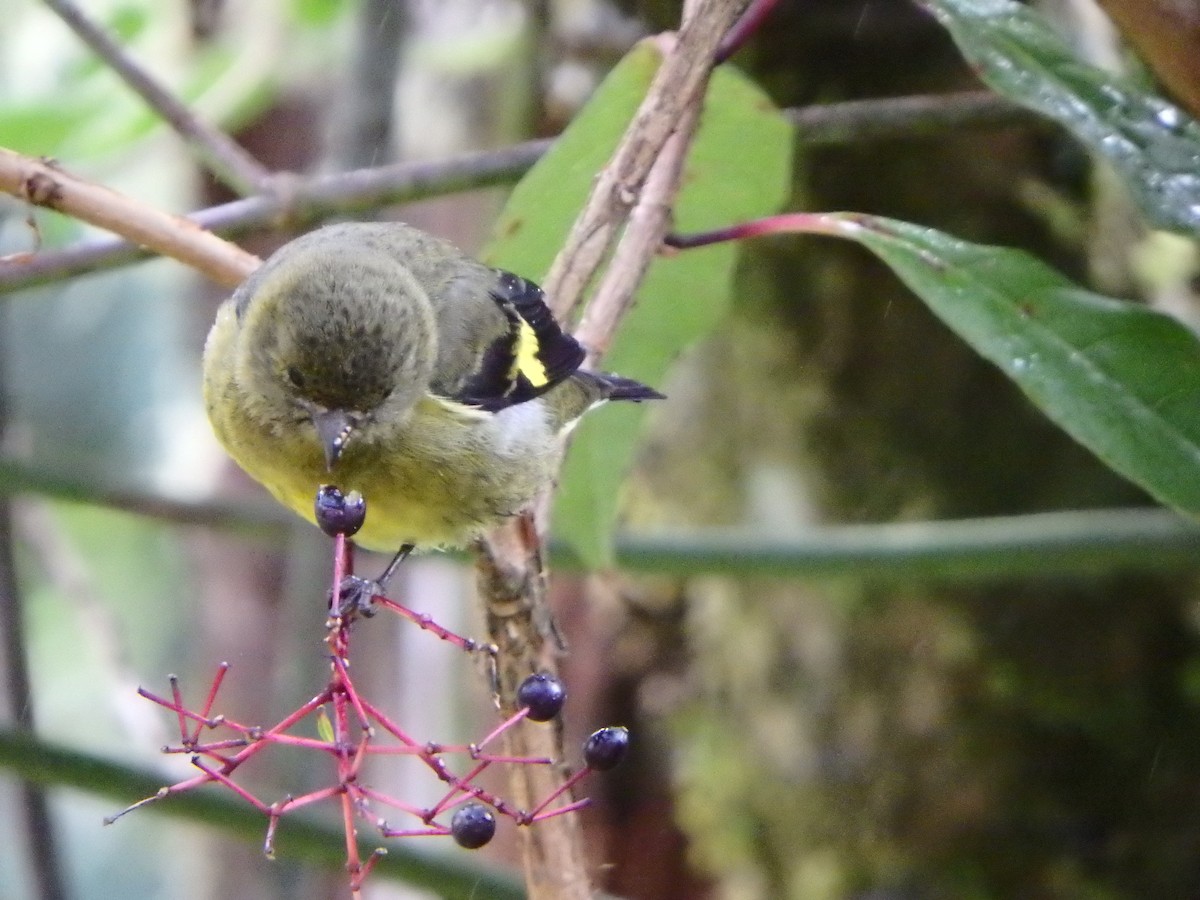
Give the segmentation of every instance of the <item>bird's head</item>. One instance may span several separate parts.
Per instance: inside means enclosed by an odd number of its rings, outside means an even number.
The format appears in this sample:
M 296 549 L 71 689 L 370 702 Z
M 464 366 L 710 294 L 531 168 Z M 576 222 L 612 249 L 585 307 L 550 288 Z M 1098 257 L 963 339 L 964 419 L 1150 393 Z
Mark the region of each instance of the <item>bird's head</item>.
M 349 442 L 369 439 L 375 423 L 402 424 L 429 385 L 437 352 L 437 335 L 433 311 L 424 292 L 402 264 L 385 253 L 317 232 L 284 246 L 239 289 L 233 300 L 240 323 L 239 376 L 260 420 L 279 428 L 311 423 L 331 471 Z

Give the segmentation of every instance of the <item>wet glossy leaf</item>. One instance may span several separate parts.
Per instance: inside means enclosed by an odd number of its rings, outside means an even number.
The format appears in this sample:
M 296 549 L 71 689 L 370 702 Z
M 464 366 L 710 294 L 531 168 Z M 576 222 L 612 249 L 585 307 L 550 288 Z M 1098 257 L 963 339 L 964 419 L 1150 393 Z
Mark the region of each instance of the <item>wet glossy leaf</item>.
M 1059 122 L 1096 153 L 1107 160 L 1129 186 L 1145 217 L 1155 226 L 1194 235 L 1200 228 L 1200 125 L 1178 107 L 1141 90 L 1117 76 L 1081 62 L 1040 15 L 1028 7 L 1008 0 L 921 0 L 945 26 L 982 79 L 996 91 Z
M 631 52 L 606 79 L 580 116 L 515 190 L 500 221 L 489 258 L 497 264 L 536 278 L 545 273 L 591 188 L 595 176 L 606 163 L 656 71 L 660 56 L 651 44 L 642 44 Z M 790 127 L 756 86 L 728 66 L 714 72 L 699 133 L 690 154 L 675 214 L 679 230 L 697 230 L 770 213 L 779 207 L 786 195 L 792 151 Z M 738 248 L 724 244 L 655 261 L 638 295 L 638 304 L 625 319 L 602 368 L 660 386 L 671 363 L 683 350 L 718 325 L 728 308 Z M 646 405 L 616 404 L 588 416 L 576 432 L 556 501 L 553 530 L 590 566 L 606 565 L 611 559 L 610 538 L 619 503 L 621 482 L 631 462 Z
M 844 214 L 811 217 L 823 225 L 810 230 L 832 232 L 860 243 L 881 258 L 954 331 L 1007 374 L 1055 422 L 1115 470 L 1163 502 L 1191 515 L 1200 515 L 1200 339 L 1174 319 L 1143 307 L 1084 291 L 1030 255 L 1015 250 L 971 244 L 930 229 L 888 219 Z

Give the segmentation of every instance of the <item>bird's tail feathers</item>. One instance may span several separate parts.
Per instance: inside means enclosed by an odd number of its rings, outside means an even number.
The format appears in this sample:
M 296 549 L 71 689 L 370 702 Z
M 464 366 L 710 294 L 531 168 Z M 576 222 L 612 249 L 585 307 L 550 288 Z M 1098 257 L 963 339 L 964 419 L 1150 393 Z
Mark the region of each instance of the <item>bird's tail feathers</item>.
M 638 381 L 613 374 L 605 373 L 591 373 L 603 390 L 603 398 L 609 400 L 628 400 L 636 402 L 652 400 L 666 399 L 664 394 Z

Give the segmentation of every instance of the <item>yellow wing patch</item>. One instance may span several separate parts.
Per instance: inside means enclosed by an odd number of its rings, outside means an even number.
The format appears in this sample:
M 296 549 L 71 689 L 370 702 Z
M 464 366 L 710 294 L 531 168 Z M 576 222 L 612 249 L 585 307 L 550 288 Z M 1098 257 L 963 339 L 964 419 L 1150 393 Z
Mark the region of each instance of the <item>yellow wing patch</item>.
M 540 345 L 537 335 L 530 323 L 523 318 L 520 318 L 518 331 L 515 363 L 511 375 L 514 380 L 519 373 L 525 377 L 533 388 L 543 388 L 550 382 L 545 366 L 539 357 Z
M 572 337 L 562 331 L 547 306 L 541 289 L 534 284 L 502 270 L 496 270 L 497 280 L 490 294 L 507 321 L 509 327 L 484 347 L 472 372 L 463 380 L 461 388 L 453 394 L 456 400 L 492 412 L 534 399 L 575 372 L 585 357 L 585 351 Z

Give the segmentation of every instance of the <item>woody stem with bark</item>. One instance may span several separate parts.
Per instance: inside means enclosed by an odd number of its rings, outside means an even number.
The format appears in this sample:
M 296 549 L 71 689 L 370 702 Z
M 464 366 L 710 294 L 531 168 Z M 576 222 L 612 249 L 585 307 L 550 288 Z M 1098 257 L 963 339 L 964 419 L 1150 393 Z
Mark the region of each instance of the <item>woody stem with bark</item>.
M 595 185 L 544 285 L 558 316 L 568 320 L 610 250 L 613 258 L 579 329 L 587 344 L 603 350 L 632 301 L 633 293 L 670 227 L 670 211 L 718 45 L 747 6 L 746 0 L 702 0 L 689 10 L 675 39 L 659 37 L 664 59 L 631 125 Z M 545 501 L 535 511 L 493 531 L 482 543 L 477 570 L 491 641 L 498 646 L 501 702 L 510 703 L 521 680 L 533 671 L 555 671 L 557 646 L 547 605 L 542 539 L 546 529 Z M 592 895 L 577 817 L 564 814 L 522 830 L 522 858 L 530 900 L 584 900 Z M 524 808 L 562 788 L 569 775 L 563 767 L 517 767 L 511 769 L 509 793 Z M 506 734 L 506 753 L 563 759 L 560 729 L 532 729 L 523 722 Z

